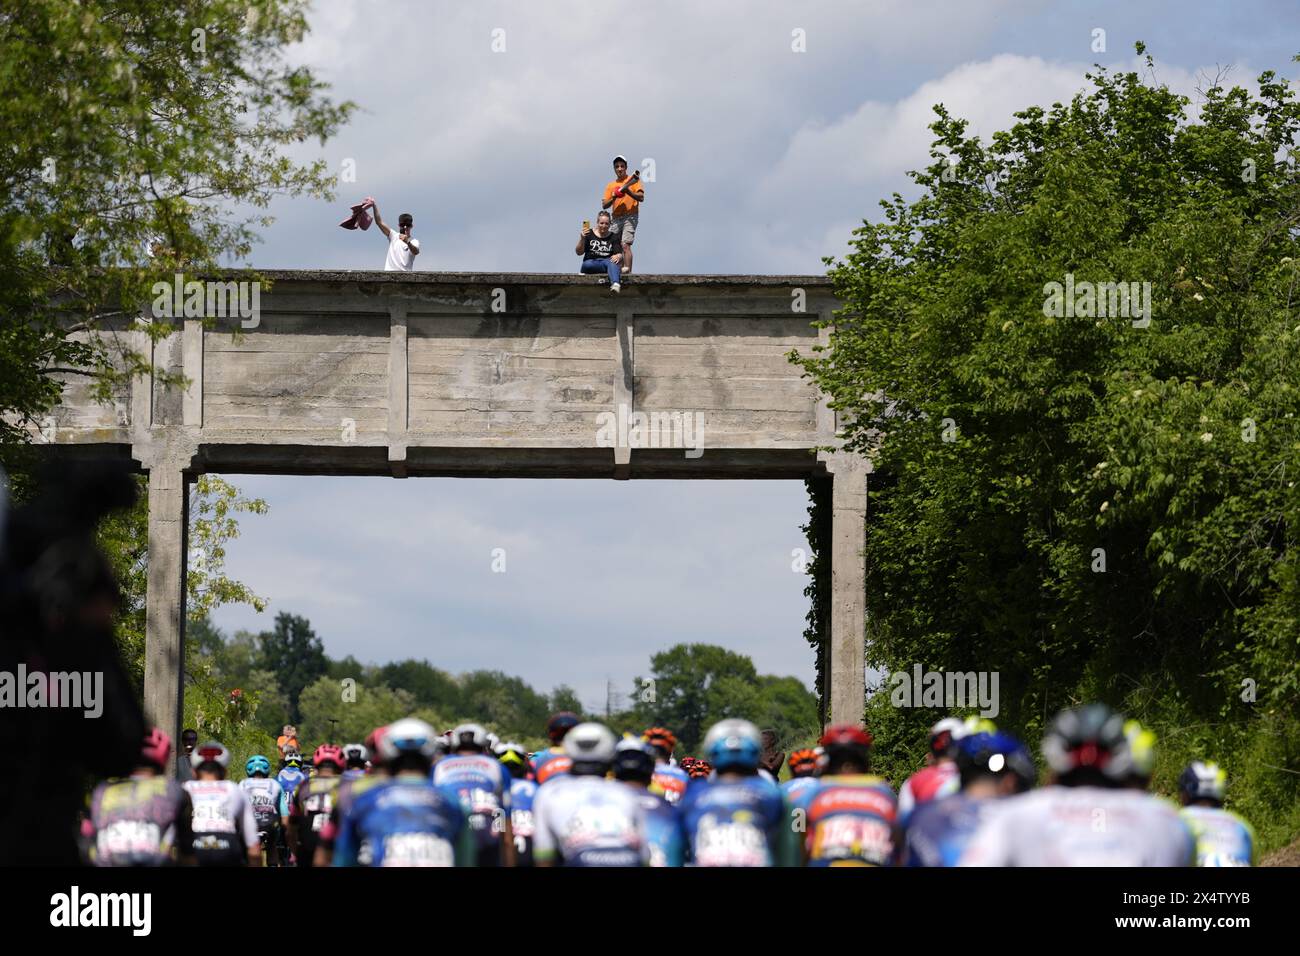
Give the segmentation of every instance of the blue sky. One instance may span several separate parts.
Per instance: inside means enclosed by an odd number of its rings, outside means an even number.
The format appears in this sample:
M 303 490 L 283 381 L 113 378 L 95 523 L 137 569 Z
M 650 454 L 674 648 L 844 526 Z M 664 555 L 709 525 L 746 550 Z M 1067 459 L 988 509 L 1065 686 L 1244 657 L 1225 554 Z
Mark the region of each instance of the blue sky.
M 383 239 L 336 228 L 349 203 L 373 194 L 388 220 L 410 210 L 421 242 L 420 271 L 570 271 L 578 223 L 593 216 L 615 152 L 655 164 L 638 233 L 637 271 L 672 273 L 816 273 L 822 256 L 844 253 L 850 233 L 893 190 L 909 193 L 905 170 L 926 164 L 932 103 L 942 102 L 984 136 L 1006 125 L 1015 109 L 1069 98 L 1092 63 L 1129 69 L 1139 38 L 1157 60 L 1156 78 L 1189 95 L 1222 68 L 1244 85 L 1268 67 L 1294 78 L 1300 6 L 1284 2 L 890 2 L 726 0 L 640 4 L 318 0 L 310 17 L 312 32 L 292 53 L 362 109 L 339 137 L 295 154 L 356 171 L 333 204 L 307 199 L 276 200 L 251 262 L 265 268 L 382 268 Z M 603 705 L 607 679 L 626 691 L 653 652 L 681 640 L 716 642 L 751 655 L 761 671 L 813 679 L 811 651 L 803 641 L 804 580 L 790 568 L 807 504 L 801 482 L 615 482 L 245 477 L 236 483 L 270 503 L 270 515 L 244 520 L 244 536 L 229 549 L 228 570 L 272 601 L 267 614 L 226 607 L 213 616 L 224 629 L 265 627 L 279 609 L 308 615 L 331 654 L 371 660 L 423 656 L 448 670 L 500 667 L 545 690 L 567 682 L 592 706 Z M 491 572 L 491 551 L 506 548 L 506 573 Z M 805 53 L 791 50 L 795 30 L 803 30 Z M 1093 52 L 1097 28 L 1105 30 L 1105 52 Z

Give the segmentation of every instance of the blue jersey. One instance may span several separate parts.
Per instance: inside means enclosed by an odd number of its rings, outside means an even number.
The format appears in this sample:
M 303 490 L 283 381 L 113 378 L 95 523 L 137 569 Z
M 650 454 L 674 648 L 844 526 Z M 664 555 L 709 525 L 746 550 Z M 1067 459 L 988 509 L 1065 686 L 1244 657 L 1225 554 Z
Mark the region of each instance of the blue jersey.
M 688 788 L 681 803 L 681 808 L 690 857 L 695 866 L 733 866 L 762 867 L 792 865 L 794 861 L 793 831 L 788 822 L 786 802 L 778 786 L 768 779 L 753 776 L 700 781 Z
M 374 786 L 356 797 L 340 825 L 336 839 L 333 860 L 334 866 L 405 866 L 416 867 L 473 865 L 473 852 L 467 824 L 458 802 L 422 777 L 400 776 Z
M 1179 815 L 1192 832 L 1196 845 L 1196 865 L 1203 867 L 1254 866 L 1256 842 L 1253 830 L 1245 820 L 1230 811 L 1219 808 L 1192 805 L 1180 809 Z
M 307 778 L 307 774 L 302 770 L 287 766 L 280 770 L 275 779 L 281 785 L 281 803 L 280 816 L 285 817 L 289 816 L 294 793 L 299 785 Z
M 664 797 L 652 792 L 647 791 L 637 795 L 644 813 L 646 837 L 649 854 L 649 866 L 654 867 L 680 867 L 684 865 L 686 838 L 681 811 Z
M 441 790 L 458 801 L 480 848 L 496 845 L 504 828 L 504 814 L 510 812 L 511 779 L 507 770 L 493 755 L 477 754 L 450 755 L 438 761 L 432 771 L 432 783 Z
M 533 839 L 535 831 L 535 822 L 533 812 L 533 803 L 537 790 L 537 785 L 534 781 L 526 779 L 512 779 L 510 791 L 510 808 L 512 831 L 515 845 L 517 866 L 533 866 Z
M 797 802 L 803 793 L 817 786 L 819 778 L 812 776 L 803 776 L 788 780 L 781 784 L 780 787 L 787 800 L 793 805 Z
M 959 793 L 918 805 L 912 813 L 906 831 L 903 850 L 903 864 L 910 867 L 955 867 L 978 828 L 996 804 L 992 799 L 974 799 Z
M 532 767 L 534 778 L 539 785 L 554 777 L 567 775 L 572 763 L 571 758 L 566 755 L 562 747 L 555 746 L 536 753 L 532 759 Z

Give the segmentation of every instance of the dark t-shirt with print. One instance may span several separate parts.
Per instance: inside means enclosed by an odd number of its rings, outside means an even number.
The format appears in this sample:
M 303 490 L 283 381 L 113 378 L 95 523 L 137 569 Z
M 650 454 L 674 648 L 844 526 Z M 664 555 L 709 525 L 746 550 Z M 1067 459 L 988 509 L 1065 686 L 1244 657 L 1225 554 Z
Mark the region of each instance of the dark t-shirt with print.
M 603 238 L 597 235 L 594 230 L 585 237 L 584 252 L 584 261 L 594 259 L 607 259 L 621 252 L 621 244 L 617 236 L 610 232 Z

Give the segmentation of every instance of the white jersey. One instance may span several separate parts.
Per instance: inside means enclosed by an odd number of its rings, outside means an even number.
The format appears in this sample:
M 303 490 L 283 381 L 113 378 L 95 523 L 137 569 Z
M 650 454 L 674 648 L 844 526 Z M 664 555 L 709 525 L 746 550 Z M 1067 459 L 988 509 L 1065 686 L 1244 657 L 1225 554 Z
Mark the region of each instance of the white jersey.
M 1141 790 L 1051 786 L 998 801 L 973 837 L 960 861 L 961 866 L 1072 867 L 1084 866 L 1140 867 L 1192 865 L 1195 845 L 1190 831 L 1171 804 Z
M 228 780 L 191 780 L 182 784 L 190 796 L 193 807 L 193 830 L 196 837 L 202 834 L 233 834 L 248 848 L 260 846 L 260 839 L 254 816 L 252 805 L 238 784 Z
M 239 781 L 239 787 L 250 802 L 258 829 L 264 830 L 280 822 L 283 790 L 277 780 L 267 777 L 249 777 Z
M 649 851 L 645 837 L 644 813 L 636 792 L 622 783 L 588 775 L 553 777 L 545 786 L 538 788 L 533 805 L 535 833 L 533 847 L 535 860 L 554 859 L 564 866 L 642 866 L 647 864 Z

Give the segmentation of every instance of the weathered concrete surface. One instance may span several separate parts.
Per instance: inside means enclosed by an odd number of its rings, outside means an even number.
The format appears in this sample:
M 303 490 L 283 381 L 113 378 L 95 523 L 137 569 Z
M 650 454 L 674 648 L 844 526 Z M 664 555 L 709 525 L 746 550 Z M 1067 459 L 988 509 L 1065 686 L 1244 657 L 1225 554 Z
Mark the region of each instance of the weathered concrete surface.
M 827 338 L 810 324 L 838 307 L 827 278 L 816 276 L 636 276 L 615 296 L 593 278 L 572 275 L 348 272 L 265 272 L 257 326 L 242 330 L 238 316 L 177 321 L 177 331 L 153 346 L 154 363 L 189 380 L 185 389 L 144 382 L 116 396 L 112 408 L 96 405 L 81 386 L 71 387 L 56 414 L 55 442 L 129 453 L 151 473 L 147 704 L 162 726 L 177 729 L 182 640 L 185 482 L 198 473 L 386 474 L 408 476 L 768 479 L 831 476 L 835 483 L 830 718 L 836 722 L 862 719 L 866 463 L 837 452 L 834 411 L 786 358 L 792 348 L 807 353 Z M 603 443 L 599 415 L 619 416 L 659 414 L 664 425 L 684 414 L 703 424 L 703 453 L 689 458 L 682 447 L 637 447 L 632 439 Z

